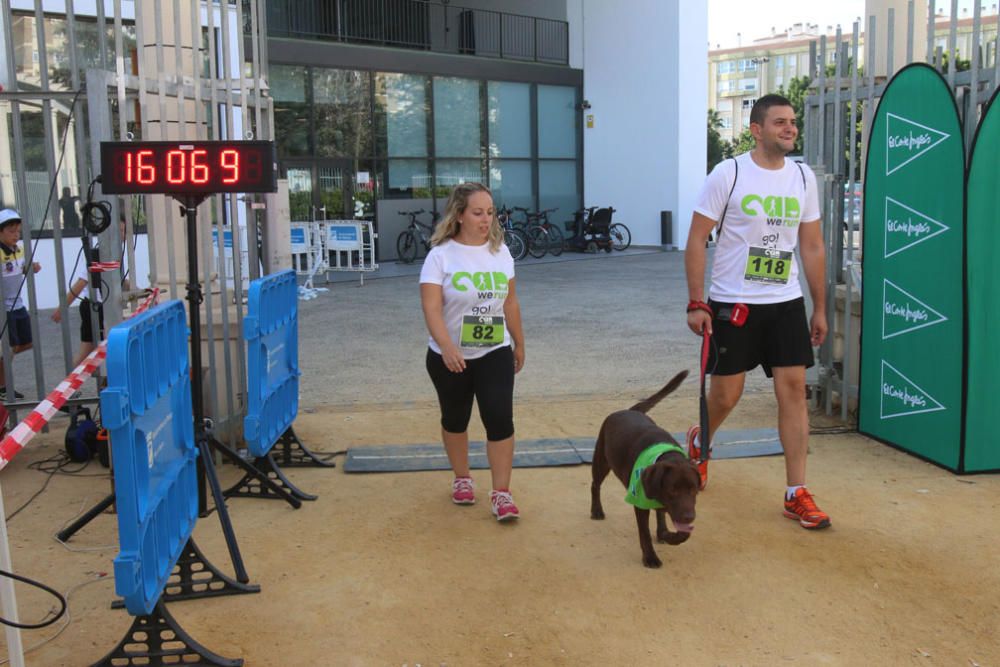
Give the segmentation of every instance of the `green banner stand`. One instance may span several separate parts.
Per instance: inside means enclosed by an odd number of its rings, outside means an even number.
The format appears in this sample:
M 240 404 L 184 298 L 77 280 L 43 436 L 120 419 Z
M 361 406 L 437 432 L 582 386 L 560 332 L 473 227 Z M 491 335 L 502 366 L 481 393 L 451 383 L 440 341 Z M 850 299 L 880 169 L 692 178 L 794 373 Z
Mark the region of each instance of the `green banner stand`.
M 961 471 L 963 375 L 963 288 L 965 155 L 959 116 L 946 82 L 936 70 L 922 63 L 903 67 L 889 82 L 878 106 L 870 133 L 864 184 L 863 268 L 859 416 L 858 431 L 954 471 Z
M 1000 106 L 995 93 L 979 125 L 971 152 L 967 186 L 967 241 L 966 264 L 967 288 L 967 380 L 964 446 L 962 460 L 964 472 L 1000 471 L 1000 440 L 994 422 L 1000 390 L 1000 338 L 1000 278 L 1000 185 Z

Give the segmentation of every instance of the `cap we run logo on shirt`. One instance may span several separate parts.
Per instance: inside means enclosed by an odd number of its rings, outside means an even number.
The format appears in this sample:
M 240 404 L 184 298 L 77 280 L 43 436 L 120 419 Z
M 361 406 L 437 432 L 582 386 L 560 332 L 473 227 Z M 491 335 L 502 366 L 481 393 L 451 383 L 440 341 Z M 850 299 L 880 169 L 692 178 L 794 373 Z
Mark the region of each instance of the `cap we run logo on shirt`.
M 752 217 L 765 216 L 767 224 L 773 226 L 784 226 L 793 227 L 797 225 L 801 216 L 801 206 L 798 198 L 787 196 L 763 196 L 755 194 L 748 194 L 741 200 L 741 210 L 748 216 Z
M 508 291 L 508 278 L 503 272 L 456 272 L 452 278 L 452 285 L 455 290 L 462 292 L 472 289 L 477 291 L 479 299 L 501 299 L 506 298 Z

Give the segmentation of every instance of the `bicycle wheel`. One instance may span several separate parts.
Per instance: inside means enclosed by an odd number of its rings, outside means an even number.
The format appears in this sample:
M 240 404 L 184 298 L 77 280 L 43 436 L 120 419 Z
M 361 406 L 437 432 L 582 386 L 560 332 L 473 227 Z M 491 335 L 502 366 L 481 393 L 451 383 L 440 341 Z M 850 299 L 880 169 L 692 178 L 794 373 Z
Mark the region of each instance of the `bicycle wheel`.
M 538 226 L 529 228 L 527 232 L 528 248 L 528 253 L 535 258 L 541 258 L 546 254 L 548 245 L 548 236 L 544 229 Z
M 412 263 L 416 258 L 418 250 L 417 239 L 413 231 L 408 229 L 403 231 L 397 238 L 397 249 L 399 261 L 406 264 Z
M 523 259 L 526 255 L 528 251 L 528 243 L 523 233 L 517 230 L 511 229 L 505 230 L 505 242 L 514 260 L 517 261 Z
M 615 223 L 609 226 L 609 233 L 615 250 L 623 251 L 629 247 L 631 242 L 631 234 L 629 229 L 623 223 Z
M 564 236 L 561 230 L 554 224 L 547 224 L 546 231 L 548 232 L 549 238 L 548 251 L 554 256 L 558 256 L 562 254 L 564 247 Z

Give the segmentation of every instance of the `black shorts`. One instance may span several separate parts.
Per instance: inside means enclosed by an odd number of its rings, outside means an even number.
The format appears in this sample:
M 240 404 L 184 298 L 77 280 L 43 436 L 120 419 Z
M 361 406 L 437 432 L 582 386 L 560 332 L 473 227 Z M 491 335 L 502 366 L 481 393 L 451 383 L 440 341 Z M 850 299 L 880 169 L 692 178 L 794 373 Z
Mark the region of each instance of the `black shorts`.
M 499 348 L 481 357 L 466 360 L 466 369 L 461 373 L 454 373 L 445 366 L 441 355 L 428 348 L 426 359 L 426 367 L 437 392 L 442 415 L 441 426 L 448 433 L 463 433 L 468 429 L 474 397 L 479 407 L 479 412 L 489 441 L 497 441 L 506 439 L 514 435 L 513 415 L 514 362 L 512 348 L 508 345 Z
M 89 298 L 85 298 L 80 301 L 79 310 L 81 319 L 80 336 L 81 341 L 87 343 L 95 343 L 92 328 L 92 315 L 93 305 Z M 98 304 L 99 324 L 101 337 L 103 340 L 104 322 L 103 304 Z
M 12 347 L 32 344 L 32 334 L 31 330 L 30 317 L 26 308 L 22 307 L 12 311 L 7 311 L 7 326 L 9 341 Z
M 742 327 L 737 327 L 728 321 L 720 320 L 720 309 L 731 308 L 733 304 L 710 300 L 709 304 L 715 314 L 713 321 L 713 333 L 707 368 L 708 372 L 717 375 L 732 375 L 751 370 L 760 364 L 768 377 L 772 377 L 772 367 L 814 366 L 814 358 L 803 296 L 790 301 L 772 304 L 750 304 L 748 317 Z

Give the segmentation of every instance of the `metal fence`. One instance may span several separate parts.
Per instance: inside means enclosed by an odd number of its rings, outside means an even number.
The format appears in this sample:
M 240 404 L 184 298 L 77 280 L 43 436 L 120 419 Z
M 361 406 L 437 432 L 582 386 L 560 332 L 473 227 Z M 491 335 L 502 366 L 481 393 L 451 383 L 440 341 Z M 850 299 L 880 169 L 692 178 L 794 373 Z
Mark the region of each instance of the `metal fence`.
M 385 46 L 566 65 L 568 61 L 568 22 L 422 0 L 272 0 L 267 3 L 269 35 L 273 37 L 301 38 Z
M 100 248 L 125 248 L 122 269 L 103 274 L 105 311 L 107 327 L 121 320 L 124 309 L 135 306 L 145 285 L 159 285 L 170 299 L 185 297 L 186 251 L 182 220 L 174 201 L 164 196 L 114 197 L 101 195 L 99 149 L 100 141 L 273 138 L 273 113 L 269 98 L 260 92 L 267 76 L 265 1 L 146 0 L 102 2 L 66 0 L 64 13 L 52 12 L 53 4 L 39 0 L 0 0 L 0 35 L 4 47 L 0 70 L 0 133 L 10 140 L 0 142 L 0 174 L 14 174 L 14 179 L 0 179 L 4 206 L 17 207 L 24 220 L 25 253 L 51 258 L 43 273 L 26 275 L 23 295 L 31 316 L 34 344 L 32 370 L 20 358 L 15 362 L 6 335 L 2 338 L 8 405 L 15 420 L 17 408 L 31 407 L 71 370 L 78 336 L 67 302 L 80 229 L 68 223 L 84 200 L 107 201 L 113 219 L 125 218 L 127 244 L 120 237 L 118 225 L 111 224 L 99 237 Z M 204 316 L 207 346 L 206 413 L 212 416 L 218 438 L 232 442 L 239 434 L 245 409 L 246 381 L 244 351 L 240 334 L 244 308 L 241 238 L 249 239 L 249 278 L 259 276 L 258 218 L 263 206 L 249 197 L 216 195 L 203 205 L 199 255 L 205 288 Z M 96 403 L 96 392 L 88 387 L 74 404 Z M 57 337 L 49 316 L 54 307 L 62 315 Z M 14 400 L 17 386 L 29 397 Z M 223 247 L 226 237 L 233 239 L 233 249 Z M 137 231 L 148 230 L 140 244 Z M 210 234 L 208 228 L 228 232 Z
M 804 157 L 823 181 L 824 224 L 828 251 L 827 309 L 832 333 L 820 351 L 817 387 L 828 414 L 833 413 L 835 396 L 840 398 L 841 419 L 849 419 L 850 403 L 858 397 L 858 368 L 861 273 L 861 232 L 863 225 L 861 202 L 863 163 L 875 110 L 893 72 L 916 60 L 934 65 L 945 77 L 955 97 L 965 130 L 964 139 L 968 155 L 979 118 L 1000 81 L 1000 60 L 997 56 L 1000 13 L 984 18 L 979 2 L 974 3 L 972 20 L 959 18 L 959 0 L 950 0 L 950 21 L 938 21 L 939 2 L 927 1 L 926 41 L 918 43 L 915 35 L 923 7 L 909 0 L 902 22 L 906 27 L 905 34 L 898 34 L 896 10 L 890 7 L 884 16 L 869 15 L 864 26 L 856 21 L 849 35 L 837 29 L 832 50 L 824 37 L 810 44 L 812 90 L 805 103 L 804 136 Z M 894 52 L 902 49 L 904 62 L 894 61 Z M 960 34 L 965 48 L 959 48 Z M 883 72 L 876 73 L 876 61 Z

